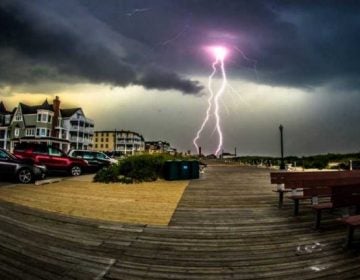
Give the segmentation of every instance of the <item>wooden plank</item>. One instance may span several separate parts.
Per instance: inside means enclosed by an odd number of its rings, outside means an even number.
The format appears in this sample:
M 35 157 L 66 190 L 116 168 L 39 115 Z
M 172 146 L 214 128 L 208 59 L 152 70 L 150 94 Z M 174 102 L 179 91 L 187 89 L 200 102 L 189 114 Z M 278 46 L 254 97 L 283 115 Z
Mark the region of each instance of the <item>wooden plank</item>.
M 60 275 L 65 279 L 249 279 L 312 279 L 316 278 L 329 279 L 347 279 L 352 275 L 359 275 L 358 269 L 360 257 L 343 250 L 342 245 L 344 241 L 346 230 L 343 225 L 338 223 L 330 216 L 324 215 L 322 222 L 325 230 L 318 232 L 312 231 L 313 213 L 311 209 L 305 208 L 301 216 L 294 218 L 288 214 L 289 204 L 284 204 L 284 209 L 280 211 L 274 201 L 276 194 L 269 191 L 268 169 L 231 167 L 217 167 L 209 166 L 201 179 L 191 182 L 184 194 L 168 226 L 136 225 L 105 222 L 64 216 L 32 209 L 0 201 L 0 244 L 6 244 L 3 262 L 0 258 L 0 276 L 5 275 L 8 271 L 12 278 L 24 278 L 29 271 L 29 279 L 51 278 L 52 275 Z M 31 273 L 30 267 L 35 268 Z

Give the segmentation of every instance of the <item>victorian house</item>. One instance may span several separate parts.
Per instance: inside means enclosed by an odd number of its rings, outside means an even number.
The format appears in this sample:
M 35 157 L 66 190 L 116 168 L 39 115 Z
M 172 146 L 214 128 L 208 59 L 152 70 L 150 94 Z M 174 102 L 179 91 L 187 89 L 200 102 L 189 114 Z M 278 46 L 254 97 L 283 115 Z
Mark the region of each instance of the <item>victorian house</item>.
M 9 149 L 12 150 L 17 143 L 24 142 L 42 143 L 58 147 L 66 152 L 72 148 L 81 149 L 90 149 L 92 145 L 92 139 L 94 126 L 94 122 L 90 119 L 86 118 L 81 108 L 67 109 L 60 109 L 60 97 L 56 97 L 50 105 L 46 99 L 41 105 L 31 106 L 21 103 L 14 109 L 11 121 L 7 131 L 7 139 L 10 139 L 10 145 Z

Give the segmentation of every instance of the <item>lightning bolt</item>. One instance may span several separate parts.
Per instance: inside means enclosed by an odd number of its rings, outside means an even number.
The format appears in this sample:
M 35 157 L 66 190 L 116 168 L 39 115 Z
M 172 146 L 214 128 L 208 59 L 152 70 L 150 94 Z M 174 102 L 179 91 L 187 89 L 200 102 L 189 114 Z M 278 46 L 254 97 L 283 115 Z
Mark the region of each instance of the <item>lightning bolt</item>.
M 196 136 L 193 141 L 194 146 L 195 144 L 196 150 L 199 154 L 199 147 L 197 143 L 197 142 L 200 138 L 200 136 L 207 123 L 209 120 L 211 114 L 210 113 L 210 112 L 212 108 L 212 104 L 214 96 L 214 94 L 212 88 L 212 81 L 213 77 L 216 73 L 217 69 L 216 70 L 216 66 L 218 63 L 218 59 L 216 59 L 212 64 L 212 68 L 213 70 L 208 79 L 208 89 L 210 93 L 210 95 L 207 101 L 208 103 L 208 107 L 207 109 L 205 118 L 200 128 L 197 132 Z
M 219 100 L 220 98 L 223 94 L 226 87 L 227 81 L 226 73 L 225 69 L 224 60 L 224 56 L 219 56 L 218 54 L 218 58 L 220 59 L 220 66 L 222 77 L 222 83 L 220 88 L 217 92 L 214 98 L 215 108 L 215 112 L 216 125 L 216 129 L 218 133 L 219 140 L 218 141 L 218 146 L 215 152 L 216 157 L 220 152 L 222 148 L 223 144 L 223 138 L 220 121 L 219 108 Z
M 218 144 L 215 153 L 217 157 L 222 149 L 223 143 L 223 136 L 221 126 L 221 121 L 219 112 L 220 110 L 219 101 L 225 90 L 227 83 L 227 77 L 226 75 L 224 59 L 226 55 L 227 51 L 224 47 L 212 47 L 211 50 L 215 56 L 215 60 L 212 64 L 212 68 L 213 70 L 208 79 L 208 89 L 210 93 L 208 100 L 208 106 L 204 120 L 193 141 L 193 143 L 199 153 L 198 141 L 200 138 L 200 136 L 210 118 L 212 109 L 214 106 L 213 112 L 215 119 L 215 128 L 213 133 L 216 131 L 218 135 Z M 219 63 L 222 79 L 220 88 L 214 93 L 212 84 L 213 78 L 217 71 L 217 66 Z

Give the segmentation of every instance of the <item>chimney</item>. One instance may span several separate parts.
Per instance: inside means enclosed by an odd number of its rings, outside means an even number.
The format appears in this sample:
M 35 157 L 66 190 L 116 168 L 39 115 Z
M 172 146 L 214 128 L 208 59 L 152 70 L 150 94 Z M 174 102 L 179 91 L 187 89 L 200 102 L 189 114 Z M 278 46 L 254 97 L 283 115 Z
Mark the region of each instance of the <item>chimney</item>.
M 60 113 L 60 100 L 58 96 L 57 95 L 53 101 L 53 107 L 54 115 L 52 125 L 52 134 L 51 132 L 52 137 L 58 137 L 58 133 L 55 129 L 59 124 L 58 125 Z

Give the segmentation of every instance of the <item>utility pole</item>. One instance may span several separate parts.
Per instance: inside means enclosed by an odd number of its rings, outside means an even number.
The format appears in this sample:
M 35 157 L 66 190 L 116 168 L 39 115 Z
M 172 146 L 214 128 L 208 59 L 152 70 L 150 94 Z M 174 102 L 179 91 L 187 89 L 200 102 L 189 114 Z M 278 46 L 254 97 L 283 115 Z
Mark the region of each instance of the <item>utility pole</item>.
M 285 170 L 284 154 L 283 141 L 283 126 L 280 124 L 279 128 L 280 132 L 280 143 L 281 151 L 281 155 L 280 170 Z

